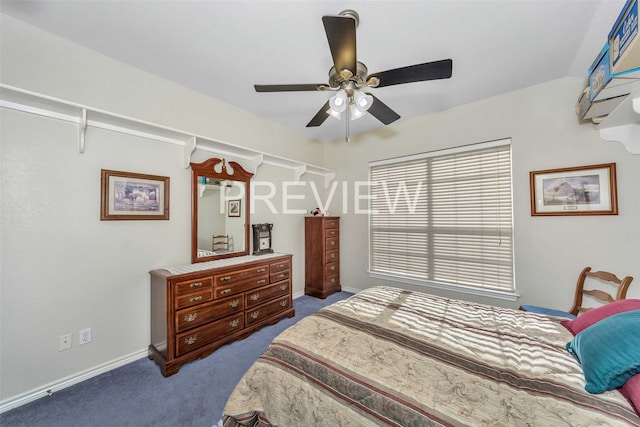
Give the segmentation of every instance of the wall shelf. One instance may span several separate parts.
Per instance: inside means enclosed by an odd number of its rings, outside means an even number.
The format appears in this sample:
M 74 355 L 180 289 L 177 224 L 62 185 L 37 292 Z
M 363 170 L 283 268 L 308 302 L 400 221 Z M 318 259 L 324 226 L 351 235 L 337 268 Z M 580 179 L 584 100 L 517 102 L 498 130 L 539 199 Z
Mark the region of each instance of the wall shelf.
M 298 182 L 303 174 L 323 176 L 325 189 L 335 177 L 335 172 L 325 168 L 224 142 L 211 138 L 183 131 L 105 111 L 2 84 L 0 84 L 0 106 L 15 110 L 71 122 L 78 125 L 78 151 L 83 154 L 86 142 L 85 135 L 88 126 L 141 137 L 157 141 L 184 146 L 184 167 L 188 168 L 191 160 L 191 156 L 196 149 L 234 158 L 254 174 L 260 165 L 267 164 L 292 170 L 294 179 Z
M 598 127 L 601 139 L 608 141 L 613 141 L 622 143 L 625 147 L 627 151 L 633 154 L 640 154 L 640 86 L 632 92 L 605 118 L 601 122 Z

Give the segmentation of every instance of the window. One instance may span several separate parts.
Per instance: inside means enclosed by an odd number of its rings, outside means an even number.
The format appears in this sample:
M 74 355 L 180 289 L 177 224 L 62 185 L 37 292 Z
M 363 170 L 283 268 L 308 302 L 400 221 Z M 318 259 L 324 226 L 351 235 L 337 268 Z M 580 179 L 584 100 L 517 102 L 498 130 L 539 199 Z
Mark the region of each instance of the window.
M 516 299 L 513 272 L 513 242 L 511 180 L 511 140 L 507 139 L 452 149 L 372 162 L 370 164 L 370 276 L 508 299 Z

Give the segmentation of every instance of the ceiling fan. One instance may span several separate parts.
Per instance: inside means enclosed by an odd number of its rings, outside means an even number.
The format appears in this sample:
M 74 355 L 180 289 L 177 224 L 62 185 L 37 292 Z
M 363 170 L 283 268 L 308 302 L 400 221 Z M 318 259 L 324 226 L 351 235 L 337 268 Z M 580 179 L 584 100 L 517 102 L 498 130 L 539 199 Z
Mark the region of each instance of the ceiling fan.
M 330 115 L 340 119 L 344 112 L 346 116 L 346 135 L 345 140 L 349 142 L 349 121 L 364 116 L 367 111 L 386 126 L 400 118 L 398 114 L 372 94 L 363 91 L 368 88 L 377 88 L 407 83 L 450 78 L 452 74 L 452 60 L 448 59 L 392 69 L 386 71 L 369 74 L 366 66 L 357 60 L 356 51 L 356 31 L 359 21 L 359 15 L 354 10 L 345 10 L 336 16 L 323 16 L 322 19 L 334 64 L 330 70 L 328 84 L 304 84 L 254 85 L 256 92 L 321 91 L 335 91 L 336 95 L 326 102 L 305 127 L 319 127 Z

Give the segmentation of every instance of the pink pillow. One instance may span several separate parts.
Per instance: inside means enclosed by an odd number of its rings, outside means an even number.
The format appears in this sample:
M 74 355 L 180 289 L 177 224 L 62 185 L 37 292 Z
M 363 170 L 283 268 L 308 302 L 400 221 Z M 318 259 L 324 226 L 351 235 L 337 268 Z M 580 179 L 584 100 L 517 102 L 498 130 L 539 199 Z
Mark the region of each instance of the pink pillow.
M 583 330 L 603 319 L 610 316 L 624 312 L 640 309 L 640 299 L 627 299 L 613 302 L 588 311 L 580 315 L 574 319 L 561 321 L 561 324 L 571 332 L 574 336 Z
M 623 386 L 620 391 L 631 403 L 640 417 L 640 374 L 637 374 L 629 379 Z

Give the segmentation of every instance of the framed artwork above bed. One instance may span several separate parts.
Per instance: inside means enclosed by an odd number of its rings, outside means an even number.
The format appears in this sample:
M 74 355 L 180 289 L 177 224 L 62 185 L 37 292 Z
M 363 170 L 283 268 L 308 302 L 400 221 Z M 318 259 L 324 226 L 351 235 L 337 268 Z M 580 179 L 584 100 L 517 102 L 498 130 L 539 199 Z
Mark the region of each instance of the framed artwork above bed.
M 592 215 L 618 215 L 616 169 L 616 163 L 594 165 L 535 171 L 530 172 L 531 216 Z

